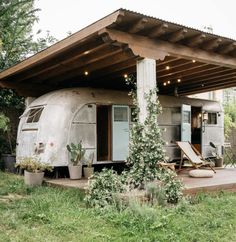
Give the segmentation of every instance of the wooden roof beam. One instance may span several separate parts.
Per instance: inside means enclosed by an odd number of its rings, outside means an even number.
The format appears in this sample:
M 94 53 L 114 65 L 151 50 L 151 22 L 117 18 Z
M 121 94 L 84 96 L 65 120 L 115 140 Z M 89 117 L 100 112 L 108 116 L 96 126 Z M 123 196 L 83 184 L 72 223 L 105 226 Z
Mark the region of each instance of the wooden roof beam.
M 232 51 L 236 49 L 236 42 L 233 42 L 235 43 L 231 43 L 226 45 L 221 46 L 217 51 L 218 53 L 223 54 L 227 54 Z
M 78 68 L 78 67 L 72 69 L 58 75 L 58 74 L 49 79 L 50 78 L 44 79 L 46 80 L 41 80 L 41 82 L 47 80 L 51 82 L 60 82 L 71 78 L 76 77 L 80 75 L 83 75 L 84 71 L 88 71 L 90 73 L 97 71 L 106 67 L 114 65 L 114 64 L 122 62 L 134 57 L 132 52 L 130 51 L 125 51 L 127 52 L 114 53 L 109 56 L 106 56 L 101 62 L 101 59 L 97 59 L 94 63 L 94 61 L 91 61 L 87 63 L 85 63 Z
M 236 79 L 236 73 L 232 73 L 232 74 L 225 76 L 217 76 L 213 78 L 207 80 L 203 79 L 205 80 L 200 79 L 195 81 L 196 82 L 187 83 L 189 82 L 182 82 L 178 84 L 179 88 L 183 87 L 182 88 L 184 89 L 185 87 L 186 89 L 198 87 L 200 85 L 207 86 L 215 84 L 218 84 L 220 82 L 225 82 L 223 83 L 227 84 L 227 82 L 233 80 L 231 79 Z
M 197 77 L 194 79 L 195 78 L 189 79 L 182 78 L 184 79 L 182 79 L 182 83 L 186 82 L 187 83 L 193 83 L 194 81 L 198 81 L 200 79 L 204 81 L 214 80 L 214 79 L 218 78 L 231 76 L 236 74 L 236 70 L 233 70 L 233 69 L 229 71 L 225 71 L 222 73 L 218 73 L 218 75 L 216 71 L 216 73 L 212 73 L 207 77 Z
M 196 35 L 187 39 L 186 44 L 191 47 L 195 47 L 199 45 L 206 39 L 206 35 L 204 34 L 200 34 Z
M 224 72 L 226 72 L 230 70 L 233 70 L 228 68 L 217 66 L 213 66 L 213 67 L 200 71 L 197 73 L 186 75 L 184 76 L 186 80 L 191 80 L 197 78 L 204 78 L 212 75 L 217 74 Z
M 173 75 L 173 77 L 177 75 L 180 76 L 184 76 L 185 71 L 186 72 L 190 72 L 193 73 L 195 69 L 196 73 L 198 72 L 198 69 L 201 69 L 209 65 L 207 64 L 202 64 L 202 63 L 198 65 L 197 66 L 193 66 L 186 68 L 179 68 L 175 71 L 171 72 L 167 74 L 161 75 L 159 75 L 158 71 L 157 74 L 157 78 L 158 80 L 162 80 L 167 78 L 171 78 Z
M 133 23 L 132 27 L 127 31 L 132 34 L 135 33 L 136 33 L 144 29 L 145 26 L 148 21 L 148 19 L 146 18 L 142 18 L 139 20 L 134 24 Z
M 219 47 L 219 46 L 222 42 L 222 39 L 220 38 L 216 38 L 218 39 L 214 39 L 204 42 L 203 43 L 201 47 L 205 50 L 209 50 L 207 51 L 213 50 Z
M 204 80 L 199 80 L 193 83 L 180 83 L 179 88 L 182 88 L 182 90 L 191 88 L 195 88 L 201 86 L 203 87 L 206 86 L 221 84 L 223 85 L 226 84 L 231 81 L 235 79 L 236 79 L 236 73 L 232 74 L 230 75 L 232 76 L 224 77 L 218 77 L 220 78 L 215 77 L 214 79 L 206 81 Z
M 159 60 L 157 59 L 165 58 L 168 54 L 176 57 L 188 59 L 194 59 L 198 61 L 216 65 L 219 65 L 231 68 L 236 68 L 236 58 L 230 57 L 228 56 L 226 57 L 216 53 L 203 50 L 190 48 L 179 44 L 175 44 L 160 40 L 153 40 L 149 38 L 142 36 L 133 34 L 129 34 L 121 31 L 110 29 L 105 28 L 99 32 L 100 34 L 106 32 L 110 37 L 110 38 L 119 42 L 128 44 L 130 49 L 133 51 L 134 55 Z
M 183 39 L 187 33 L 188 31 L 188 30 L 184 28 L 182 29 L 181 29 L 173 33 L 171 33 L 168 39 L 168 41 L 173 42 L 171 43 L 175 43 Z
M 120 55 L 119 54 L 121 53 L 121 49 L 117 47 L 113 46 L 105 46 L 105 45 L 100 47 L 97 51 L 98 52 L 92 52 L 86 55 L 81 55 L 76 59 L 72 59 L 70 62 L 70 59 L 67 60 L 54 67 L 53 69 L 47 70 L 36 77 L 35 76 L 32 80 L 35 81 L 44 79 L 48 79 L 56 75 L 62 74 L 68 71 L 82 67 L 106 58 L 114 56 L 116 54 Z
M 96 35 L 98 31 L 116 22 L 118 17 L 121 15 L 122 11 L 117 11 L 113 13 L 89 26 L 62 40 L 51 46 L 43 51 L 40 52 L 33 56 L 32 56 L 16 65 L 10 68 L 5 70 L 0 73 L 0 80 L 9 75 L 12 75 L 26 68 L 30 68 L 36 64 L 37 64 L 42 61 L 44 61 L 70 48 L 89 37 L 91 39 L 92 35 Z
M 172 66 L 176 67 L 175 66 L 180 64 L 183 63 L 183 59 L 178 58 L 174 58 L 172 59 L 171 59 L 167 61 L 162 61 L 158 63 L 157 64 L 157 71 L 163 69 L 161 68 L 165 68 L 168 64 L 168 66 Z M 184 61 L 186 61 L 185 59 Z
M 51 72 L 57 69 L 61 69 L 62 67 L 71 63 L 77 61 L 81 58 L 85 57 L 88 58 L 89 56 L 93 56 L 93 57 L 97 55 L 97 53 L 104 53 L 107 51 L 106 48 L 109 48 L 108 44 L 104 43 L 100 45 L 98 43 L 96 46 L 91 49 L 83 49 L 83 51 L 78 51 L 74 50 L 74 53 L 70 55 L 70 58 L 64 58 L 67 56 L 55 58 L 55 59 L 52 63 L 54 64 L 49 65 L 47 62 L 37 67 L 37 66 L 31 70 L 30 71 L 26 71 L 21 74 L 11 78 L 11 81 L 15 81 L 20 82 L 27 79 L 31 78 L 35 76 L 42 75 L 47 72 Z
M 182 89 L 178 88 L 178 92 L 181 96 L 182 95 L 187 93 L 188 95 L 197 93 L 206 92 L 211 90 L 215 90 L 224 89 L 228 87 L 231 87 L 236 86 L 236 77 L 234 78 L 232 78 L 226 82 L 224 82 L 222 83 L 223 80 L 220 79 L 215 81 L 215 82 L 208 85 L 207 84 L 203 84 L 199 83 L 199 85 L 195 87 L 185 88 L 187 89 Z
M 94 78 L 93 77 L 97 79 L 101 77 L 110 77 L 118 75 L 116 74 L 118 73 L 129 74 L 131 69 L 133 69 L 132 70 L 136 68 L 136 62 L 137 58 L 135 57 L 121 62 L 120 63 L 116 63 L 112 65 L 96 71 L 93 71 L 90 76 L 90 78 Z
M 235 49 L 229 53 L 231 56 L 236 57 L 236 50 Z
M 151 38 L 155 38 L 160 36 L 166 33 L 168 29 L 168 27 L 169 27 L 167 23 L 162 23 L 164 24 L 160 24 L 159 26 L 153 28 L 150 32 L 149 37 Z

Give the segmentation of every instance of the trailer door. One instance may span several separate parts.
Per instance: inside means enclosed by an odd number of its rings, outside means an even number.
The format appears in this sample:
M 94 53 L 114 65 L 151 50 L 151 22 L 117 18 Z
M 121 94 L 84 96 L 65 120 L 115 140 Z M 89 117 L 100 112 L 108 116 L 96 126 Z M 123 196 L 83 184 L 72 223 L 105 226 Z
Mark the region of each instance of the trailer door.
M 129 136 L 129 106 L 121 105 L 113 105 L 112 108 L 112 160 L 115 161 L 122 161 L 126 160 L 128 154 Z
M 192 106 L 183 104 L 182 106 L 181 115 L 181 141 L 187 141 L 191 142 L 191 107 Z

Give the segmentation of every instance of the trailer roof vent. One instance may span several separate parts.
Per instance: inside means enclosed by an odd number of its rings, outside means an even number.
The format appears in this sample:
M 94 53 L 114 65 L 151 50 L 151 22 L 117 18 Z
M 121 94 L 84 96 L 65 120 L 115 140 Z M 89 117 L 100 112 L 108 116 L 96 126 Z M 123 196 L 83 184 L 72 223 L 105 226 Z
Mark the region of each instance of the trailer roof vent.
M 29 114 L 27 119 L 27 123 L 35 123 L 39 121 L 41 115 L 44 108 L 42 107 L 38 108 L 34 108 L 29 110 Z

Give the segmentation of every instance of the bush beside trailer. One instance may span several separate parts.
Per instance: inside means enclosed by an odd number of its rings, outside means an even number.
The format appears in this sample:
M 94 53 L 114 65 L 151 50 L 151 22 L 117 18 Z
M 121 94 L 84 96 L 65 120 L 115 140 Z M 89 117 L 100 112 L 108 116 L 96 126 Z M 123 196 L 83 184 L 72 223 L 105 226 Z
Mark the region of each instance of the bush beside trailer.
M 17 138 L 17 147 L 16 154 L 18 158 L 26 156 L 39 155 L 41 162 L 47 162 L 56 167 L 67 166 L 69 161 L 69 156 L 66 145 L 72 142 L 77 144 L 81 139 L 86 152 L 87 159 L 94 152 L 94 164 L 121 162 L 125 161 L 128 153 L 129 131 L 132 124 L 132 102 L 131 98 L 126 91 L 118 91 L 102 89 L 82 88 L 72 88 L 54 91 L 46 94 L 36 99 L 28 105 L 20 119 Z M 179 140 L 190 140 L 205 157 L 212 156 L 212 149 L 208 143 L 212 142 L 218 147 L 218 151 L 222 154 L 224 141 L 223 110 L 221 106 L 218 102 L 184 97 L 160 96 L 158 96 L 163 109 L 163 113 L 158 118 L 160 127 L 163 131 L 163 138 L 166 143 L 165 147 L 167 155 L 171 160 L 180 159 L 180 152 L 176 146 L 175 142 Z

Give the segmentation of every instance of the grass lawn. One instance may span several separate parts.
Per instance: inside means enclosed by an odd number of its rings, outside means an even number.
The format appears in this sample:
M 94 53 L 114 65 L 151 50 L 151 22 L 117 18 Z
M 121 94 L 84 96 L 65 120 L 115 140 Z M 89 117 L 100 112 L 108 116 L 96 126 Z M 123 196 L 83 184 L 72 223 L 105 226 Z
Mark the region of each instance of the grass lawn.
M 197 197 L 190 203 L 182 203 L 175 207 L 153 208 L 146 206 L 133 205 L 123 211 L 119 212 L 111 208 L 102 210 L 91 209 L 87 209 L 83 201 L 84 194 L 74 189 L 65 189 L 46 187 L 29 188 L 24 186 L 22 177 L 0 172 L 0 242 L 15 241 L 28 241 L 32 242 L 49 241 L 117 241 L 169 241 L 173 242 L 180 241 L 208 241 L 219 241 L 223 242 L 236 241 L 236 194 L 230 193 L 220 193 L 213 195 L 201 195 Z

